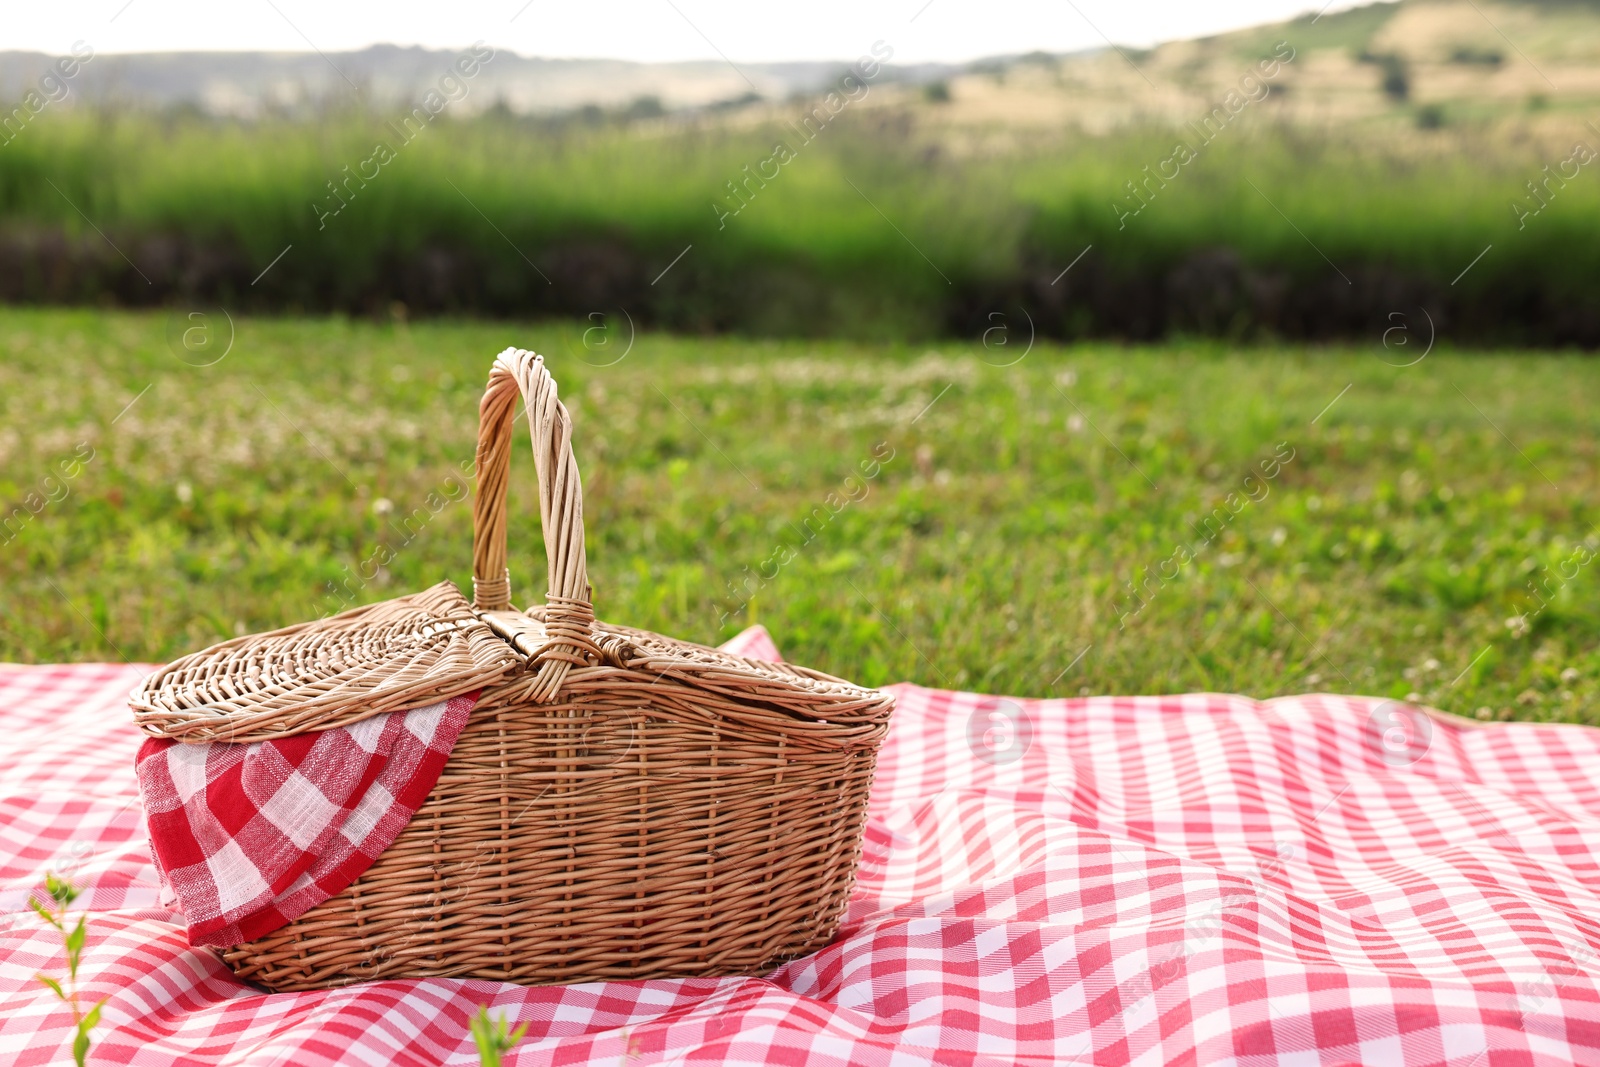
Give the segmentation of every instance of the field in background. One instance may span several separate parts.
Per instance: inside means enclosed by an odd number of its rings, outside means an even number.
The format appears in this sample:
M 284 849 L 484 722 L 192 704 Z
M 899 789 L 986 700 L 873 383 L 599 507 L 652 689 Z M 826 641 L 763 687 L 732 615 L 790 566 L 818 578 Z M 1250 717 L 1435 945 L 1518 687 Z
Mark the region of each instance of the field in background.
M 1326 690 L 1417 698 L 1468 715 L 1598 722 L 1600 489 L 1594 360 L 1528 351 L 1485 356 L 1438 347 L 1412 367 L 1418 347 L 1228 349 L 1201 343 L 1154 347 L 947 344 L 941 346 L 689 339 L 578 324 L 372 324 L 334 319 L 179 320 L 160 313 L 0 311 L 0 499 L 10 501 L 0 552 L 0 660 L 162 660 L 217 640 L 470 575 L 470 512 L 461 465 L 472 457 L 476 403 L 493 353 L 514 342 L 546 353 L 575 419 L 596 608 L 603 618 L 713 643 L 758 620 L 793 659 L 872 684 L 900 680 L 1029 696 L 1219 690 L 1261 695 Z M 512 571 L 519 604 L 544 588 L 531 461 L 514 465 Z M 208 348 L 181 345 L 181 329 L 209 328 Z
M 1167 183 L 1143 176 L 1173 155 L 1171 130 L 1064 136 L 1001 154 L 956 155 L 903 111 L 846 112 L 808 145 L 780 127 L 643 132 L 630 126 L 550 127 L 491 117 L 436 126 L 333 194 L 328 185 L 372 158 L 375 124 L 351 117 L 316 127 L 271 124 L 247 128 L 129 116 L 61 115 L 0 151 L 0 299 L 29 302 L 217 303 L 236 311 L 278 309 L 576 317 L 626 308 L 637 322 L 679 330 L 861 338 L 977 336 L 995 311 L 1029 315 L 1044 336 L 1376 337 L 1392 312 L 1426 307 L 1447 335 L 1463 345 L 1522 340 L 1600 345 L 1600 186 L 1587 163 L 1540 208 L 1523 185 L 1570 157 L 1571 147 L 1518 145 L 1491 130 L 1435 130 L 1394 141 L 1273 124 L 1270 101 L 1242 114 Z M 750 180 L 783 135 L 796 154 L 770 181 Z M 1510 206 L 1520 195 L 1530 215 L 1519 221 Z
M 1377 338 L 1396 314 L 1424 309 L 1454 344 L 1600 345 L 1600 13 L 1592 5 L 1425 3 L 1412 0 L 1128 54 L 1012 57 L 925 87 L 884 82 L 828 106 L 821 95 L 668 113 L 656 105 L 532 117 L 489 105 L 489 88 L 403 130 L 410 106 L 330 102 L 314 120 L 298 113 L 238 122 L 183 111 L 49 108 L 0 149 L 0 301 L 223 307 L 234 311 L 345 312 L 375 318 L 468 312 L 522 319 L 612 313 L 670 331 L 880 339 L 978 338 L 998 313 L 1028 319 L 1046 337 Z

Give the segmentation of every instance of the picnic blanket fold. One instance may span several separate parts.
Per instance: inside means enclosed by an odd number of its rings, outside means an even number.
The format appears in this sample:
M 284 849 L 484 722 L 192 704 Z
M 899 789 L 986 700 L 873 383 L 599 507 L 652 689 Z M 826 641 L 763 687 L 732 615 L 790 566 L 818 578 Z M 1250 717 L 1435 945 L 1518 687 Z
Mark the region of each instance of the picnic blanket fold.
M 185 915 L 191 945 L 233 946 L 276 930 L 349 886 L 392 844 L 434 787 L 477 698 L 475 693 L 416 709 L 386 713 L 341 727 L 265 742 L 187 744 L 166 739 L 146 738 L 135 757 L 139 786 L 148 819 L 151 848 L 165 897 Z

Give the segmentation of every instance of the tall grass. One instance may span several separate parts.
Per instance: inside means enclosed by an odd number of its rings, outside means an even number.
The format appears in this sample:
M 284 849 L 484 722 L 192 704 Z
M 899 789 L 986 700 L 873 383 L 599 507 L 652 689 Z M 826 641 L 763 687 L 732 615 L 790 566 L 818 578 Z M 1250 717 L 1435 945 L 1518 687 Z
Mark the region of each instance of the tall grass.
M 317 124 L 239 124 L 112 113 L 52 115 L 0 150 L 0 238 L 66 232 L 99 264 L 99 284 L 134 302 L 205 296 L 261 307 L 368 309 L 402 298 L 427 309 L 582 314 L 592 305 L 627 303 L 648 320 L 675 326 L 774 332 L 931 334 L 953 329 L 1006 302 L 1036 303 L 1051 333 L 1110 326 L 1141 285 L 1170 302 L 1170 272 L 1217 252 L 1305 298 L 1326 290 L 1366 312 L 1419 293 L 1458 303 L 1458 319 L 1485 312 L 1511 335 L 1537 328 L 1540 314 L 1591 315 L 1600 263 L 1600 188 L 1586 166 L 1575 180 L 1550 185 L 1545 209 L 1519 222 L 1512 201 L 1538 208 L 1525 186 L 1567 155 L 1469 131 L 1420 132 L 1402 143 L 1273 125 L 1237 123 L 1204 146 L 1192 135 L 1152 127 L 1100 138 L 1068 134 L 1002 153 L 958 152 L 906 112 L 880 108 L 842 115 L 807 144 L 784 122 L 753 125 L 531 123 L 493 115 L 459 122 L 444 116 L 408 143 L 379 115 L 338 113 Z M 1150 178 L 1181 135 L 1200 153 L 1168 180 Z M 781 139 L 795 155 L 768 181 L 747 180 Z M 1063 286 L 1049 282 L 1088 245 L 1093 251 Z M 43 282 L 8 293 L 14 298 L 58 299 Z M 289 245 L 294 253 L 253 286 L 254 275 Z M 1489 244 L 1495 249 L 1454 285 L 1450 283 Z M 394 158 L 370 163 L 380 143 Z

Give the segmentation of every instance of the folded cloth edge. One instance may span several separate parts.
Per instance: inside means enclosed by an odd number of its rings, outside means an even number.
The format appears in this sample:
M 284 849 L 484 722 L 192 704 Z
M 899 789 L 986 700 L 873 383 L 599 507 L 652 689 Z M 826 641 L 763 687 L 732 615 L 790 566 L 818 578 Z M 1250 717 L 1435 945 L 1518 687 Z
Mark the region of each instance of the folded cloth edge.
M 289 923 L 353 884 L 400 835 L 434 788 L 480 694 L 476 691 L 425 707 L 385 713 L 361 723 L 275 741 L 189 743 L 146 737 L 134 758 L 152 854 L 163 892 L 184 916 L 190 945 L 233 946 L 261 937 Z M 327 816 L 311 841 L 296 846 L 290 839 L 307 832 L 297 817 L 289 827 L 272 821 L 274 804 L 287 793 L 288 805 L 276 804 L 278 814 L 303 812 L 306 790 L 321 785 L 299 774 L 294 755 L 305 758 L 315 744 L 340 743 L 342 756 L 364 748 L 346 743 L 354 731 L 391 737 L 388 750 L 373 749 L 353 789 L 311 807 Z M 203 767 L 204 786 L 180 789 L 174 779 L 174 757 L 191 768 Z M 260 802 L 261 773 L 250 783 L 241 782 L 240 768 L 254 759 L 264 766 L 273 795 Z M 381 787 L 390 798 L 376 818 L 361 803 Z M 398 716 L 426 724 L 424 737 L 388 722 Z M 396 743 L 407 747 L 400 762 L 391 761 Z M 255 842 L 257 855 L 237 841 L 241 835 Z

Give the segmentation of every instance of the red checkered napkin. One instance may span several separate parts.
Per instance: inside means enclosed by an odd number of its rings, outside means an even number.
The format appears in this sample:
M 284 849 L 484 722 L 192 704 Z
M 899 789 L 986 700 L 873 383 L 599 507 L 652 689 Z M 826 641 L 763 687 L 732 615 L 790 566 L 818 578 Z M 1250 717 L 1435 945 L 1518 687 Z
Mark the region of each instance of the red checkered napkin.
M 155 861 L 163 886 L 186 918 L 190 944 L 235 945 L 272 932 L 351 885 L 395 839 L 432 790 L 477 698 L 473 694 L 417 709 L 382 714 L 342 727 L 267 742 L 188 744 L 162 739 L 146 739 L 138 751 L 136 766 Z

